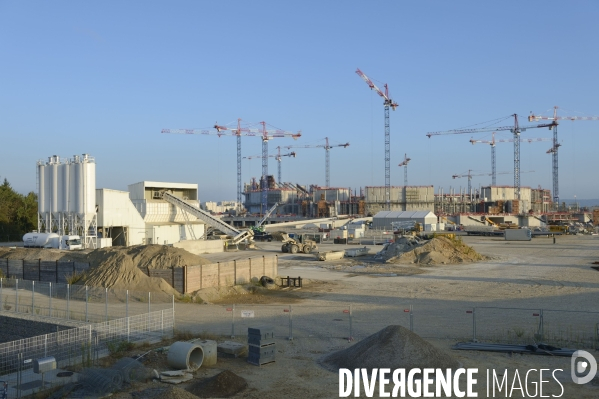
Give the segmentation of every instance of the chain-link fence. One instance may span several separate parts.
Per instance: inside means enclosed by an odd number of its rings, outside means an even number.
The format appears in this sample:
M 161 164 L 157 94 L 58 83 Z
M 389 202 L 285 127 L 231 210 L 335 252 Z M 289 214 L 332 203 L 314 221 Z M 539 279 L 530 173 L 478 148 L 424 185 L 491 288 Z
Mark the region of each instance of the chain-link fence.
M 157 342 L 166 337 L 172 336 L 174 329 L 174 310 L 171 308 L 108 321 L 19 340 L 0 344 L 0 381 L 7 383 L 7 398 L 18 398 L 56 386 L 72 382 L 72 373 L 64 371 L 74 366 L 80 365 L 87 367 L 95 365 L 98 359 L 113 353 L 123 347 L 123 343 Z M 35 365 L 52 356 L 56 363 L 56 369 L 41 374 L 35 373 Z
M 273 327 L 278 338 L 292 339 L 299 338 L 336 338 L 360 340 L 390 325 L 400 325 L 414 332 L 423 338 L 448 339 L 459 341 L 483 341 L 491 343 L 533 344 L 542 342 L 561 347 L 599 348 L 599 312 L 516 308 L 482 307 L 471 308 L 447 304 L 426 303 L 422 304 L 368 305 L 348 304 L 314 306 L 298 305 L 195 305 L 183 304 L 177 311 L 179 329 L 197 333 L 221 336 L 246 336 L 248 327 L 267 325 Z M 185 307 L 193 306 L 193 313 Z
M 94 323 L 111 320 L 154 311 L 173 308 L 174 296 L 169 294 L 131 291 L 108 288 L 34 281 L 8 278 L 0 278 L 0 312 L 11 312 Z

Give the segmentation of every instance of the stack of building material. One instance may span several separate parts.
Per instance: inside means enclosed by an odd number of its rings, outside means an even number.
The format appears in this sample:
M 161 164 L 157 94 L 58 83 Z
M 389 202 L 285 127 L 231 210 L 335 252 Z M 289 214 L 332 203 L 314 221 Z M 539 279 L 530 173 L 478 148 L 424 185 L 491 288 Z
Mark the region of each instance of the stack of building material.
M 248 362 L 255 365 L 259 366 L 276 361 L 275 360 L 276 346 L 274 339 L 274 328 L 271 326 L 262 326 L 258 327 L 248 327 L 248 344 L 249 348 L 248 353 Z

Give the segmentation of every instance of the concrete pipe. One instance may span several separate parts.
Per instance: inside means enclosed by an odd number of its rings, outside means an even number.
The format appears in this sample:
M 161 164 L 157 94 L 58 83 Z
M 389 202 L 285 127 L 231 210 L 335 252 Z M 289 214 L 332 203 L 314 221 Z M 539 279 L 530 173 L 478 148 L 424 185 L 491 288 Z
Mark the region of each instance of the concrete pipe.
M 178 341 L 172 344 L 169 349 L 167 359 L 168 365 L 179 370 L 185 369 L 194 371 L 200 368 L 203 362 L 204 354 L 202 347 L 199 345 L 187 342 Z

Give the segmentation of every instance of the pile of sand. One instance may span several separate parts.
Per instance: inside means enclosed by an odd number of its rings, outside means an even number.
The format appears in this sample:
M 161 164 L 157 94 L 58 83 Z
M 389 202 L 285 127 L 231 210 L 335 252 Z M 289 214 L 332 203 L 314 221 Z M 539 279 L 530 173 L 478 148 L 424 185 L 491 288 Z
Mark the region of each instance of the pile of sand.
M 56 260 L 86 262 L 90 264 L 90 268 L 78 283 L 90 286 L 104 287 L 137 291 L 164 292 L 170 294 L 178 294 L 163 278 L 148 277 L 148 269 L 169 269 L 173 267 L 200 265 L 212 263 L 206 259 L 180 248 L 158 245 L 140 245 L 129 247 L 112 247 L 93 250 L 75 251 L 62 251 L 51 249 L 29 249 L 21 248 L 0 250 L 0 258 L 17 259 L 29 259 Z
M 401 237 L 395 242 L 388 245 L 379 255 L 388 263 L 407 264 L 434 265 L 437 264 L 449 264 L 469 262 L 474 262 L 487 259 L 486 257 L 478 253 L 472 248 L 459 240 L 442 237 L 436 237 L 428 241 L 424 241 L 411 237 Z
M 198 382 L 187 388 L 188 391 L 201 398 L 225 398 L 233 396 L 242 391 L 247 387 L 247 383 L 245 379 L 237 375 L 233 372 L 226 370 L 215 376 L 203 381 Z
M 455 369 L 460 367 L 459 363 L 449 355 L 439 350 L 414 333 L 401 326 L 393 325 L 387 327 L 346 349 L 328 355 L 321 360 L 321 365 L 330 371 L 336 371 L 343 367 L 352 370 L 359 368 L 365 368 L 369 370 L 376 368 L 388 368 L 392 369 L 403 368 L 409 370 L 413 368 L 439 368 L 444 369 L 448 368 Z

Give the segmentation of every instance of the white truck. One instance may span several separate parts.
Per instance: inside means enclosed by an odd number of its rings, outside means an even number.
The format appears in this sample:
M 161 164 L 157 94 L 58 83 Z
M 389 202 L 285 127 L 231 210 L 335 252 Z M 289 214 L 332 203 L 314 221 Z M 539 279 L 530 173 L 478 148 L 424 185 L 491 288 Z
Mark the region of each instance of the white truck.
M 41 233 L 31 232 L 33 233 L 28 233 L 23 236 L 24 248 L 51 248 L 65 250 L 73 250 L 82 249 L 81 238 L 77 235 L 59 235 L 55 233 Z
M 505 240 L 508 241 L 530 241 L 532 238 L 532 234 L 531 230 L 526 228 L 521 228 L 523 229 L 506 229 L 505 232 Z

